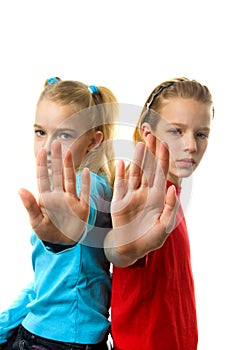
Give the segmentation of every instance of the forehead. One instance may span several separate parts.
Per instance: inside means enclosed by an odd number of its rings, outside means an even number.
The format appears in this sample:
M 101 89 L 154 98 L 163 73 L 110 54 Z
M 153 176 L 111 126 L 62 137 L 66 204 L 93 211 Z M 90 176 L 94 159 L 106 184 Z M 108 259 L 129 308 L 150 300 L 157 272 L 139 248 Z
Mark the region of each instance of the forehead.
M 36 121 L 43 121 L 47 120 L 52 119 L 56 120 L 58 122 L 62 122 L 67 118 L 74 113 L 73 109 L 70 106 L 66 105 L 61 105 L 58 103 L 45 99 L 44 99 L 38 103 L 36 111 Z
M 212 116 L 212 107 L 211 105 L 200 102 L 193 99 L 177 98 L 173 98 L 168 100 L 167 100 L 166 104 L 162 107 L 160 111 L 160 115 L 165 122 L 172 123 L 177 123 L 183 124 L 188 126 L 203 127 L 210 127 Z
M 98 126 L 100 122 L 94 118 L 95 114 L 93 109 L 81 109 L 77 111 L 69 105 L 61 105 L 56 102 L 44 99 L 38 103 L 36 112 L 35 123 L 37 125 L 47 129 L 48 131 L 52 131 L 58 128 L 61 129 L 70 129 L 77 130 L 80 132 L 87 132 L 93 129 L 93 127 Z
M 59 103 L 45 99 L 40 101 L 37 106 L 35 119 L 35 123 L 44 127 L 51 128 L 56 129 L 54 128 L 62 127 L 77 128 L 82 124 L 83 120 L 82 116 L 75 112 L 71 106 L 67 105 L 60 105 Z

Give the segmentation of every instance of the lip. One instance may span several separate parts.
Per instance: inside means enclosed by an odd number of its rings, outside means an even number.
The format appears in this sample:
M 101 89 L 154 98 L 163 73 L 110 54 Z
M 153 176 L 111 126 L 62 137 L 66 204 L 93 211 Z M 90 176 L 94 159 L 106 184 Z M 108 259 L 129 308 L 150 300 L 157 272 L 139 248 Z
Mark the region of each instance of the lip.
M 188 168 L 194 167 L 196 163 L 194 159 L 186 158 L 182 159 L 180 159 L 176 162 L 180 165 L 179 166 L 183 167 Z

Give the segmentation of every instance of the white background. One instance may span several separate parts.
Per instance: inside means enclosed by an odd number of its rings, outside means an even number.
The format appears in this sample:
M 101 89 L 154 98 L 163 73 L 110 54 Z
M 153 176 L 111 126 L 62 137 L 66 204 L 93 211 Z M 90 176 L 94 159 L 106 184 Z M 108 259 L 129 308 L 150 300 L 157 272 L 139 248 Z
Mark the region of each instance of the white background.
M 4 310 L 31 278 L 30 252 L 30 229 L 27 216 L 18 196 L 18 189 L 23 186 L 35 192 L 35 174 L 32 142 L 35 105 L 46 78 L 54 76 L 81 81 L 88 84 L 104 85 L 113 90 L 119 102 L 141 106 L 153 88 L 161 81 L 178 76 L 183 76 L 200 81 L 208 86 L 212 92 L 215 104 L 216 115 L 214 120 L 208 149 L 202 163 L 190 181 L 191 195 L 186 211 L 191 244 L 193 271 L 195 280 L 199 331 L 199 350 L 233 349 L 232 325 L 233 305 L 232 264 L 232 186 L 231 182 L 232 162 L 232 105 L 233 73 L 232 36 L 233 28 L 230 1 L 195 0 L 139 1 L 113 1 L 109 0 L 89 1 L 31 0 L 9 1 L 0 3 L 0 39 L 1 50 L 0 63 L 1 115 L 0 119 L 1 135 L 1 183 L 0 276 L 1 280 L 0 295 L 0 308 Z M 130 146 L 131 135 L 129 131 L 126 137 Z

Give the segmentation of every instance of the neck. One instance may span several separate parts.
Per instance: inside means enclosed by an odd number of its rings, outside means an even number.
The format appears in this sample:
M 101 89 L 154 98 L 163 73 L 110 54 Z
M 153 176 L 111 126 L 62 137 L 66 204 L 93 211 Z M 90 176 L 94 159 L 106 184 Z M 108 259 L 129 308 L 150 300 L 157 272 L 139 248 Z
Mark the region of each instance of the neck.
M 172 176 L 171 174 L 168 174 L 167 179 L 169 181 L 174 184 L 178 186 L 181 186 L 182 180 L 183 179 L 176 176 Z

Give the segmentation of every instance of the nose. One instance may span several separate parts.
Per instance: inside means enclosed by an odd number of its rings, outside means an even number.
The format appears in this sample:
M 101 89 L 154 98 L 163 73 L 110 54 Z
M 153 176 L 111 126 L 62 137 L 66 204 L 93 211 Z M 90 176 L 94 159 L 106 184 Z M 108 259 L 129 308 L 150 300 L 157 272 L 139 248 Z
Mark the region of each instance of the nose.
M 188 134 L 183 137 L 184 147 L 186 152 L 193 153 L 197 151 L 197 144 L 196 140 L 195 135 L 191 134 Z
M 44 149 L 46 150 L 47 154 L 47 155 L 51 155 L 51 146 L 53 141 L 53 137 L 51 136 L 49 137 L 47 137 L 44 144 Z

